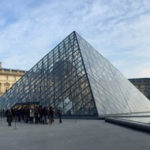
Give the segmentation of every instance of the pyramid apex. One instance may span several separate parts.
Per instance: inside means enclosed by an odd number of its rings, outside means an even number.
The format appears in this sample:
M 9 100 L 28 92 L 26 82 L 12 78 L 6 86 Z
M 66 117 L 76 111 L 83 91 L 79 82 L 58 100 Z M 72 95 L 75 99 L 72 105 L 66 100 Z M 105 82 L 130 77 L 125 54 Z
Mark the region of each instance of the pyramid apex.
M 74 30 L 72 33 L 78 34 L 77 31 Z

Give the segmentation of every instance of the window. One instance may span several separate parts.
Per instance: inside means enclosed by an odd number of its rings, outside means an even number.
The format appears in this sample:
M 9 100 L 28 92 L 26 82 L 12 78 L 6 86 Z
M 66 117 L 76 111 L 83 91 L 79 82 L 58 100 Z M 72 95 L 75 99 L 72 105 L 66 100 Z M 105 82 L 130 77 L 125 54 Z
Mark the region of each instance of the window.
M 14 76 L 14 81 L 16 81 L 16 76 Z
M 8 80 L 8 74 L 6 77 L 6 80 Z
M 9 88 L 10 84 L 9 83 L 5 83 L 4 86 L 5 86 L 5 90 L 6 92 Z
M 0 93 L 1 91 L 1 86 L 2 84 L 0 82 Z

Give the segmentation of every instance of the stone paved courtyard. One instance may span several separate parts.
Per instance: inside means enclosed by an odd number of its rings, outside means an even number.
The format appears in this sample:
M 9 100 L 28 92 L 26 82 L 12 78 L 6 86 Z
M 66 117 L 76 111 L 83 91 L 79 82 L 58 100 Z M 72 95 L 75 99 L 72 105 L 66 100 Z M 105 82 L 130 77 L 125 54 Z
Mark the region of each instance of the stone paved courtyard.
M 53 125 L 39 125 L 31 124 L 17 123 L 16 128 L 14 122 L 12 127 L 8 127 L 4 119 L 0 121 L 0 150 L 150 150 L 150 134 L 138 131 L 133 130 L 104 122 L 103 120 L 63 120 L 63 124 L 59 124 L 57 119 Z

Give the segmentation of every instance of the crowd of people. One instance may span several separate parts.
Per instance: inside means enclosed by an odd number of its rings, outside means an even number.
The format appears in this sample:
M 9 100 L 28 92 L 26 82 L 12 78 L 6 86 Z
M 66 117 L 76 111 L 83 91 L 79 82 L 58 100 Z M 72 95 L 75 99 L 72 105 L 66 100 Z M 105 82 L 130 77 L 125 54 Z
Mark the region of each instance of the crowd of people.
M 5 115 L 7 119 L 8 125 L 9 126 L 11 126 L 11 122 L 14 121 L 22 122 L 22 121 L 26 123 L 44 124 L 48 124 L 48 123 L 52 124 L 54 121 L 55 114 L 59 119 L 59 123 L 62 123 L 62 117 L 61 119 L 62 114 L 62 110 L 59 106 L 56 112 L 52 106 L 48 107 L 50 108 L 39 106 L 24 106 L 26 107 L 16 108 L 10 109 L 5 112 Z

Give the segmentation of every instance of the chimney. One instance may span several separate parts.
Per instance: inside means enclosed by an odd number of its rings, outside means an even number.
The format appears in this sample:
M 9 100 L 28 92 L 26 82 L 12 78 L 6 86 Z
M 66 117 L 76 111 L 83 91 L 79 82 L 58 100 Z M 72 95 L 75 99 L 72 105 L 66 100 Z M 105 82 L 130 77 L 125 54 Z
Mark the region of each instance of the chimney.
M 0 68 L 2 68 L 2 62 L 0 62 Z

